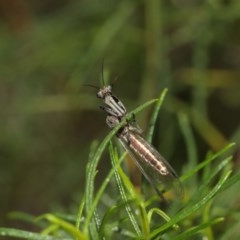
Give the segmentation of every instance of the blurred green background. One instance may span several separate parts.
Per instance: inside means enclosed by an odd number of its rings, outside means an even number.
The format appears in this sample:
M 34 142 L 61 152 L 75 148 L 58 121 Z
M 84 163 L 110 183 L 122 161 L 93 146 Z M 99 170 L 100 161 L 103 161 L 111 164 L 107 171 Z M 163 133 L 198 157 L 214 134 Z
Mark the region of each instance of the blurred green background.
M 179 126 L 179 116 L 184 113 L 189 119 L 194 132 L 197 149 L 198 161 L 202 160 L 208 150 L 218 151 L 230 141 L 237 142 L 234 161 L 236 172 L 240 165 L 240 157 L 238 149 L 240 138 L 240 2 L 236 0 L 120 0 L 67 0 L 31 0 L 1 0 L 0 7 L 0 158 L 0 226 L 22 226 L 17 222 L 8 218 L 7 213 L 14 211 L 22 211 L 36 215 L 51 211 L 56 211 L 76 213 L 84 186 L 85 168 L 91 142 L 96 139 L 102 140 L 109 130 L 105 123 L 105 115 L 98 107 L 102 102 L 95 97 L 96 89 L 85 87 L 84 83 L 101 86 L 101 67 L 104 59 L 104 76 L 114 83 L 114 91 L 127 107 L 129 111 L 149 99 L 158 97 L 163 88 L 167 87 L 169 90 L 161 111 L 154 139 L 154 145 L 171 163 L 179 174 L 188 158 L 182 132 Z M 147 129 L 151 108 L 136 116 L 142 129 Z M 110 166 L 106 156 L 100 163 L 98 175 L 103 178 Z

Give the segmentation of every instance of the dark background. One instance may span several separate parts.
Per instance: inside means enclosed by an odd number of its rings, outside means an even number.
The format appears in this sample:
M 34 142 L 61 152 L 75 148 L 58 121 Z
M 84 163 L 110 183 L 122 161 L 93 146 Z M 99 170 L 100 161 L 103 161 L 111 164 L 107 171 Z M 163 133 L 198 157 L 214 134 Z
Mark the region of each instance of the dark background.
M 143 1 L 87 0 L 54 0 L 50 1 L 2 0 L 0 4 L 0 163 L 0 226 L 21 226 L 19 222 L 9 219 L 8 212 L 21 211 L 36 215 L 51 211 L 56 211 L 76 214 L 78 205 L 84 190 L 85 167 L 91 142 L 96 139 L 102 140 L 109 130 L 105 123 L 105 115 L 98 107 L 102 102 L 95 97 L 96 90 L 83 85 L 90 84 L 101 86 L 101 69 L 104 58 L 104 78 L 114 82 L 114 91 L 130 110 L 150 99 L 158 97 L 164 86 L 169 90 L 159 117 L 154 139 L 154 145 L 171 163 L 179 174 L 187 160 L 186 145 L 179 124 L 179 116 L 184 113 L 189 120 L 194 133 L 199 163 L 209 150 L 218 151 L 230 141 L 237 142 L 235 149 L 234 169 L 238 169 L 240 162 L 237 152 L 240 134 L 240 1 L 234 0 L 211 1 L 203 0 L 147 0 Z M 149 108 L 136 116 L 142 128 L 147 129 L 150 112 L 153 109 Z M 111 166 L 105 158 L 100 162 L 98 177 L 104 177 Z

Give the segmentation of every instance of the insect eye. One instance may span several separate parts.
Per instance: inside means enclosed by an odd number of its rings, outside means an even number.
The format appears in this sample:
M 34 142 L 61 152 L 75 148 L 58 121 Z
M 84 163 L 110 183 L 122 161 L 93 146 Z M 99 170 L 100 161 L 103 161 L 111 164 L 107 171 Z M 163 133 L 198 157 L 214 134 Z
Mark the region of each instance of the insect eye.
M 96 95 L 97 97 L 103 99 L 103 95 L 102 91 L 99 91 Z

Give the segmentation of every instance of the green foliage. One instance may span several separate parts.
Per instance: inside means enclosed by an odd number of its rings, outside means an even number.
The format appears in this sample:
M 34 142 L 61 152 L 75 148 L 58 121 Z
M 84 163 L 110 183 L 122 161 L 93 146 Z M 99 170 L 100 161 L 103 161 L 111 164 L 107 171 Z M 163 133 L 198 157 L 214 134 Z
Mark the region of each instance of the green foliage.
M 0 46 L 0 224 L 0 238 L 17 237 L 21 239 L 84 239 L 88 238 L 139 239 L 143 238 L 164 239 L 239 239 L 240 216 L 239 211 L 239 152 L 240 134 L 239 115 L 240 99 L 239 94 L 240 0 L 151 0 L 135 1 L 124 0 L 38 1 L 16 0 L 12 1 L 1 1 Z M 143 129 L 149 124 L 146 139 L 153 140 L 154 144 L 177 171 L 184 186 L 185 194 L 183 199 L 173 199 L 170 193 L 165 193 L 171 204 L 169 209 L 164 208 L 149 186 L 143 184 L 143 194 L 139 194 L 125 173 L 129 170 L 128 177 L 133 172 L 121 162 L 126 159 L 118 145 L 110 142 L 117 129 L 112 130 L 102 142 L 92 141 L 105 135 L 108 130 L 104 123 L 105 115 L 98 110 L 99 100 L 93 96 L 93 90 L 82 86 L 87 84 L 100 86 L 99 76 L 104 59 L 104 75 L 114 83 L 114 90 L 129 110 L 155 97 L 166 87 L 168 91 L 166 102 L 162 105 L 166 90 L 161 95 L 158 102 L 151 100 L 156 104 L 150 119 L 151 107 L 143 109 L 143 104 L 138 110 L 137 121 Z M 228 142 L 237 142 L 234 147 Z M 157 118 L 161 106 L 161 117 Z M 47 212 L 39 217 L 35 216 Z
M 124 119 L 117 127 L 110 132 L 100 144 L 94 142 L 90 151 L 88 164 L 86 168 L 86 184 L 84 196 L 79 205 L 79 212 L 75 220 L 75 225 L 61 217 L 49 213 L 36 218 L 35 222 L 48 222 L 44 226 L 41 233 L 36 233 L 8 228 L 0 228 L 0 235 L 5 236 L 12 236 L 24 239 L 67 239 L 76 239 L 80 240 L 89 239 L 167 239 L 195 239 L 199 236 L 211 239 L 219 238 L 221 235 L 215 230 L 215 226 L 227 220 L 232 214 L 217 201 L 218 195 L 224 194 L 221 197 L 228 198 L 227 192 L 236 186 L 236 182 L 240 180 L 240 171 L 231 177 L 231 157 L 223 157 L 234 144 L 230 144 L 215 154 L 208 154 L 205 160 L 198 164 L 195 162 L 189 162 L 192 169 L 180 177 L 185 186 L 185 198 L 180 200 L 181 208 L 173 208 L 162 210 L 157 206 L 159 203 L 159 198 L 154 198 L 149 200 L 140 195 L 122 169 L 121 164 L 126 154 L 119 158 L 117 149 L 113 145 L 111 140 L 118 130 L 125 122 Z M 109 143 L 109 152 L 112 164 L 112 168 L 101 184 L 97 192 L 94 191 L 98 163 L 108 145 Z M 113 179 L 114 175 L 118 190 L 115 195 L 109 196 L 113 204 L 104 210 L 99 212 L 101 208 L 101 201 L 104 201 L 104 194 L 107 186 Z M 137 113 L 148 106 L 156 102 L 156 100 L 151 100 L 128 114 L 125 118 L 131 118 L 132 113 Z M 155 111 L 159 111 L 161 105 L 166 91 L 164 91 L 156 105 Z M 182 120 L 182 125 L 187 133 L 184 137 L 190 137 L 191 131 Z M 30 218 L 24 214 L 17 215 L 23 220 Z M 197 177 L 200 170 L 204 171 Z M 172 199 L 172 204 L 178 200 Z M 193 184 L 191 178 L 196 179 Z M 227 231 L 224 236 L 228 236 Z M 154 116 L 158 113 L 154 112 Z

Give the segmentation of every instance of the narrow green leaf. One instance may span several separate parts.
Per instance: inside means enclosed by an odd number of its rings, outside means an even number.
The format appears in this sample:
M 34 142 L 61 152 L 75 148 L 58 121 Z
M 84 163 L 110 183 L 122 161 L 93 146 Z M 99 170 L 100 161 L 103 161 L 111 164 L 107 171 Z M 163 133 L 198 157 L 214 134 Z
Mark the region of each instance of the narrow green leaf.
M 152 142 L 152 139 L 154 131 L 156 124 L 156 123 L 160 109 L 165 98 L 166 94 L 168 90 L 168 89 L 165 88 L 160 95 L 156 104 L 153 112 L 149 123 L 149 127 L 147 132 L 146 139 L 147 141 Z
M 7 236 L 12 237 L 16 237 L 21 239 L 36 240 L 64 240 L 64 238 L 58 237 L 54 237 L 31 232 L 17 229 L 9 228 L 0 228 L 0 236 L 7 237 Z
M 27 213 L 22 212 L 18 211 L 14 211 L 14 212 L 7 213 L 9 214 L 7 216 L 12 219 L 17 219 L 23 221 L 24 221 L 31 224 L 35 224 L 39 226 L 43 226 L 43 224 L 39 223 L 37 223 L 34 221 L 36 217 Z
M 180 126 L 181 129 L 186 143 L 188 156 L 188 164 L 190 169 L 193 169 L 191 168 L 196 167 L 198 161 L 197 154 L 197 149 L 194 138 L 192 130 L 190 126 L 189 120 L 187 117 L 187 115 L 181 112 L 179 113 L 178 114 L 178 118 Z M 194 181 L 196 182 L 196 178 Z
M 153 213 L 155 213 L 159 215 L 161 217 L 167 222 L 169 222 L 171 219 L 167 214 L 160 209 L 158 208 L 151 208 L 148 213 L 148 218 L 150 223 L 151 221 L 151 220 Z M 175 223 L 172 227 L 177 230 L 179 230 L 179 226 L 176 224 Z
M 84 192 L 85 198 L 85 210 L 87 217 L 89 214 L 89 209 L 91 209 L 91 205 L 93 197 L 94 191 L 94 181 L 96 173 L 96 168 L 94 165 L 94 163 L 93 158 L 94 158 L 97 146 L 97 142 L 95 141 L 94 141 L 91 146 L 90 150 L 89 159 L 86 169 L 86 181 L 85 194 Z M 96 224 L 95 224 L 92 222 L 90 222 L 91 219 L 86 218 L 84 228 L 83 228 L 85 233 L 87 233 L 89 228 L 89 234 L 92 238 L 96 238 L 97 237 L 97 233 Z M 95 209 L 93 207 L 92 209 L 92 216 Z
M 194 236 L 195 235 L 204 229 L 205 229 L 211 226 L 219 223 L 220 222 L 224 221 L 224 218 L 216 218 L 218 219 L 211 220 L 205 223 L 201 224 L 197 226 L 195 226 L 189 229 L 183 233 L 179 234 L 179 235 L 174 237 L 174 240 L 186 240 L 190 238 L 190 239 L 194 239 L 193 235 Z
M 59 218 L 52 214 L 45 214 L 40 216 L 35 220 L 45 219 L 51 223 L 57 225 L 63 229 L 74 237 L 79 240 L 86 240 L 88 239 L 87 236 L 78 229 L 73 225 L 68 222 L 65 221 Z
M 152 232 L 151 236 L 153 237 L 164 231 L 173 225 L 180 221 L 184 219 L 195 212 L 203 206 L 217 194 L 221 189 L 221 188 L 223 185 L 227 180 L 231 173 L 231 171 L 229 171 L 223 176 L 215 186 L 205 197 L 201 199 L 197 202 L 191 206 L 187 207 L 186 207 L 174 216 L 170 221 Z
M 214 154 L 204 161 L 196 166 L 196 167 L 187 173 L 180 177 L 181 181 L 184 181 L 192 176 L 201 169 L 203 168 L 218 157 L 220 156 L 227 151 L 233 146 L 236 144 L 233 143 L 228 144 L 226 147 L 225 147 L 216 153 Z
M 76 220 L 76 225 L 75 225 L 77 229 L 80 229 L 80 223 L 83 216 L 82 217 L 85 203 L 85 197 L 84 195 L 81 201 L 79 206 L 78 213 Z
M 116 167 L 116 163 L 118 162 L 118 158 L 116 152 L 113 148 L 113 145 L 110 143 L 109 149 L 111 161 L 112 161 L 112 164 L 115 170 L 115 176 L 116 180 L 120 193 L 121 196 L 123 200 L 126 204 L 125 208 L 131 223 L 134 229 L 139 237 L 141 236 L 141 232 L 134 214 L 132 210 L 130 205 L 128 204 L 128 200 L 127 195 L 124 188 L 122 183 L 121 180 L 120 176 Z
M 228 181 L 225 182 L 221 189 L 221 191 L 223 191 L 230 187 L 231 186 L 236 183 L 240 180 L 240 171 L 234 175 L 230 178 L 229 177 Z
M 214 169 L 209 177 L 203 181 L 201 185 L 192 197 L 192 198 L 188 203 L 189 206 L 190 204 L 191 206 L 192 202 L 196 201 L 196 199 L 199 199 L 208 191 L 211 181 L 213 181 L 216 176 L 229 162 L 232 158 L 233 157 L 228 157 L 228 158 L 224 160 Z

